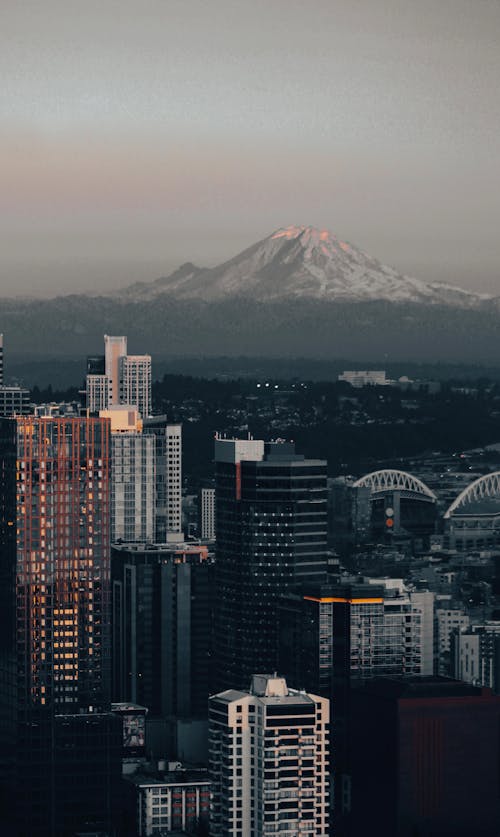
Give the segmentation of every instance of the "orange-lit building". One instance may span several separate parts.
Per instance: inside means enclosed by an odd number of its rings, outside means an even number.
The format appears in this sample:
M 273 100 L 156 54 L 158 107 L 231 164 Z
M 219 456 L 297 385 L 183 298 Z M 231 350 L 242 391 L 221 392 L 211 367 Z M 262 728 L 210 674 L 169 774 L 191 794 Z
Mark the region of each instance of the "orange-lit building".
M 0 420 L 0 626 L 1 646 L 2 754 L 8 761 L 9 774 L 20 795 L 19 801 L 29 833 L 44 834 L 55 814 L 50 806 L 54 796 L 54 716 L 108 711 L 110 695 L 110 428 L 108 419 L 20 417 Z

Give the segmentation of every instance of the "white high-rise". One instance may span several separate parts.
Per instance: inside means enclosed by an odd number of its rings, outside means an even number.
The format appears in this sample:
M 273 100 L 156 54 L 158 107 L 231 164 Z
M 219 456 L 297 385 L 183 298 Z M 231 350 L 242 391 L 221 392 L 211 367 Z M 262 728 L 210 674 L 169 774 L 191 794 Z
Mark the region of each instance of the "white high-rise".
M 164 543 L 170 540 L 182 540 L 183 536 L 182 531 L 182 424 L 168 424 L 166 416 L 162 415 L 144 420 L 143 427 L 143 433 L 153 435 L 156 441 L 156 543 Z
M 142 433 L 142 422 L 135 407 L 126 405 L 116 405 L 100 412 L 101 417 L 111 419 L 111 540 L 127 542 L 153 542 L 155 538 L 156 454 L 154 437 Z
M 151 355 L 127 355 L 127 337 L 104 335 L 105 352 L 104 357 L 100 356 L 88 358 L 88 373 L 86 377 L 86 408 L 92 413 L 120 404 L 134 406 L 143 418 L 150 416 L 152 407 L 151 394 L 152 380 Z
M 120 403 L 127 404 L 132 404 L 136 406 L 141 416 L 145 418 L 151 415 L 151 355 L 126 355 L 119 358 Z
M 329 749 L 328 744 L 329 704 L 328 699 L 287 688 L 286 679 L 274 675 L 254 675 L 249 692 L 229 690 L 209 698 L 209 752 L 212 789 L 210 820 L 210 836 L 215 837 L 324 837 L 329 833 L 328 778 Z

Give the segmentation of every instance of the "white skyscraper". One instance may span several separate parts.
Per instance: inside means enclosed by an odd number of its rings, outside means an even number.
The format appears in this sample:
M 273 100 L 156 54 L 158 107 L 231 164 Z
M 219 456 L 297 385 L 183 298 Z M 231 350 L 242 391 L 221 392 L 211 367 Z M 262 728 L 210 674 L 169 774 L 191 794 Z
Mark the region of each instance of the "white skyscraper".
M 230 689 L 209 699 L 209 751 L 212 792 L 210 819 L 210 836 L 219 837 L 325 837 L 329 833 L 328 816 L 328 743 L 329 699 L 289 689 L 285 679 L 274 675 L 254 675 L 249 693 Z
M 116 405 L 100 412 L 102 418 L 111 418 L 111 540 L 127 542 L 153 542 L 155 538 L 156 453 L 154 437 L 142 433 L 142 423 L 136 409 L 130 405 Z
M 119 358 L 120 403 L 135 405 L 143 418 L 148 417 L 151 413 L 151 355 L 126 355 Z
M 87 374 L 86 379 L 86 406 L 90 413 L 96 413 L 109 407 L 109 380 L 106 375 L 94 374 Z
M 163 543 L 169 540 L 182 540 L 182 424 L 168 424 L 165 414 L 144 420 L 143 425 L 143 433 L 154 435 L 156 442 L 156 543 Z

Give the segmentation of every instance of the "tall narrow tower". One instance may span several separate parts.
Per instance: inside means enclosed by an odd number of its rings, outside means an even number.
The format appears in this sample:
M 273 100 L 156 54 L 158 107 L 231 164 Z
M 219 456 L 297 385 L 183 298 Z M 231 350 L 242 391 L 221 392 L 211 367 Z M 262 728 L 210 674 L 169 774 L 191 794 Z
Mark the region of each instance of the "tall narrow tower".
M 120 358 L 127 356 L 127 338 L 124 336 L 116 336 L 104 335 L 105 351 L 105 374 L 108 379 L 109 385 L 109 405 L 120 403 Z
M 23 819 L 33 834 L 53 833 L 55 758 L 55 741 L 62 728 L 58 716 L 105 712 L 109 705 L 110 675 L 110 427 L 107 419 L 21 417 L 0 420 L 0 698 L 3 710 L 0 748 L 10 767 Z
M 304 580 L 322 582 L 326 577 L 327 556 L 326 461 L 308 460 L 297 454 L 292 443 L 215 438 L 216 489 L 216 575 L 219 598 L 215 621 L 216 688 L 246 688 L 254 671 L 271 671 L 277 669 L 277 601 L 284 593 L 299 589 Z

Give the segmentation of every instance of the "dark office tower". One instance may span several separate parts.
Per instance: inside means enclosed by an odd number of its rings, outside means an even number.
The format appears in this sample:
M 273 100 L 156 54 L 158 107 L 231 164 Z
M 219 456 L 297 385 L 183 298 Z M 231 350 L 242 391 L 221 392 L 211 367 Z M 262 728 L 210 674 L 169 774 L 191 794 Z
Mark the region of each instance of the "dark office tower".
M 54 831 L 54 801 L 57 796 L 54 739 L 54 716 L 104 710 L 109 707 L 110 675 L 110 563 L 109 420 L 20 417 L 0 420 L 0 643 L 2 672 L 0 682 L 2 705 L 11 718 L 1 733 L 12 733 L 1 742 L 2 756 L 7 756 L 10 743 L 11 770 L 23 819 L 19 832 L 40 835 Z
M 182 424 L 169 424 L 166 415 L 143 419 L 143 431 L 145 435 L 151 434 L 155 436 L 156 446 L 156 543 L 160 544 L 171 540 L 176 541 L 182 540 Z
M 3 334 L 0 334 L 0 386 L 3 386 L 4 382 L 4 378 L 3 355 Z
M 326 507 L 326 461 L 310 460 L 295 454 L 294 444 L 280 442 L 267 444 L 256 440 L 234 440 L 215 438 L 216 490 L 216 561 L 217 599 L 215 625 L 216 688 L 247 688 L 253 672 L 277 670 L 277 600 L 283 594 L 300 588 L 304 582 L 320 582 L 325 578 L 327 562 L 326 544 L 327 532 Z
M 113 700 L 138 704 L 148 708 L 148 727 L 153 728 L 153 719 L 163 719 L 165 732 L 174 748 L 179 731 L 189 726 L 194 730 L 193 721 L 206 721 L 209 690 L 210 590 L 213 569 L 206 547 L 153 545 L 142 547 L 134 545 L 114 545 L 112 549 L 113 609 Z M 178 758 L 186 753 L 177 752 Z
M 443 678 L 419 678 L 414 680 L 375 680 L 353 694 L 353 728 L 352 827 L 350 832 L 353 836 L 377 833 L 390 837 L 497 837 L 500 819 L 500 772 L 499 749 L 500 697 L 493 695 L 490 690 Z

